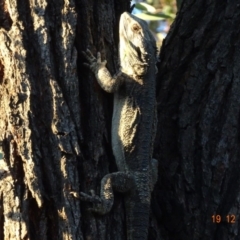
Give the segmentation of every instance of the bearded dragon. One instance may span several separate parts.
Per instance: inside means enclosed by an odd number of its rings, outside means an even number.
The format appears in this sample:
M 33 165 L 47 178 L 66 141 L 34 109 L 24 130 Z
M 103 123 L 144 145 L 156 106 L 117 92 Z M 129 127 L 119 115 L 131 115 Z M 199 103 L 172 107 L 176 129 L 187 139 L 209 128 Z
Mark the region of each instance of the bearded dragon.
M 118 172 L 111 173 L 104 176 L 101 182 L 101 191 L 100 196 L 94 196 L 81 192 L 80 195 L 81 200 L 92 202 L 94 206 L 91 211 L 101 214 L 106 214 L 111 210 L 114 199 L 113 191 L 125 192 L 124 201 L 126 213 L 127 235 L 127 240 L 146 240 L 148 236 L 149 215 L 152 189 L 157 179 L 157 160 L 152 159 L 153 143 L 155 136 L 157 119 L 156 114 L 155 85 L 155 81 L 157 54 L 155 39 L 150 31 L 146 22 L 126 12 L 121 15 L 119 29 L 119 51 L 120 69 L 118 73 L 112 76 L 106 67 L 106 60 L 102 62 L 100 53 L 98 53 L 96 59 L 89 50 L 83 53 L 89 63 L 83 63 L 94 73 L 97 80 L 102 89 L 109 93 L 114 93 L 114 105 L 111 134 L 112 138 L 112 148 L 118 170 Z

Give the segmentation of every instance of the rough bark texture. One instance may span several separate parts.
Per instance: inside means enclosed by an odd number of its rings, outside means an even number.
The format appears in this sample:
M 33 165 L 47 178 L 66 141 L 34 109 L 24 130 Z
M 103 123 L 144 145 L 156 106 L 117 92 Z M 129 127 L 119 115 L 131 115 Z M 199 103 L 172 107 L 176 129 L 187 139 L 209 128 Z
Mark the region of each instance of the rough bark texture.
M 98 191 L 99 181 L 108 171 L 112 171 L 115 167 L 109 138 L 111 121 L 112 97 L 102 92 L 94 78 L 82 64 L 83 60 L 80 53 L 88 47 L 95 53 L 100 50 L 104 58 L 108 60 L 108 68 L 114 72 L 117 66 L 118 20 L 121 13 L 129 8 L 129 1 L 62 1 L 19 1 L 1 0 L 0 5 L 0 107 L 0 139 L 4 156 L 0 161 L 0 239 L 42 239 L 125 239 L 123 207 L 121 196 L 116 203 L 115 211 L 108 215 L 101 218 L 90 215 L 85 209 L 86 205 L 82 204 L 82 211 L 84 215 L 84 220 L 81 225 L 80 203 L 78 195 L 80 184 L 79 175 L 83 183 L 82 190 L 87 191 L 92 188 Z
M 239 234 L 240 196 L 240 155 L 239 146 L 240 142 L 239 133 L 240 93 L 240 33 L 239 29 L 240 19 L 240 6 L 238 1 L 220 1 L 215 0 L 209 1 L 199 0 L 193 1 L 185 0 L 167 38 L 164 42 L 160 56 L 161 62 L 159 66 L 158 87 L 158 131 L 155 148 L 155 153 L 160 162 L 159 181 L 156 188 L 154 206 L 157 222 L 163 239 L 185 240 L 212 239 L 216 240 L 237 239 Z M 213 223 L 212 215 L 220 214 L 222 223 Z M 228 223 L 226 216 L 231 215 L 231 220 L 235 219 L 235 223 Z
M 90 204 L 79 202 L 78 191 L 88 192 L 92 188 L 99 194 L 101 180 L 107 173 L 117 171 L 112 153 L 110 137 L 112 106 L 112 96 L 102 91 L 92 73 L 82 66 L 83 58 L 79 52 L 88 48 L 95 54 L 98 50 L 108 62 L 107 67 L 113 74 L 117 68 L 118 25 L 120 14 L 129 9 L 129 0 L 89 1 L 59 1 L 55 0 L 28 1 L 0 0 L 0 141 L 4 158 L 0 160 L 0 240 L 53 239 L 109 239 L 119 240 L 126 239 L 126 232 L 123 196 L 116 193 L 113 209 L 109 214 L 102 216 L 92 214 L 86 210 Z M 170 33 L 164 42 L 159 66 L 158 85 L 158 132 L 156 140 L 154 157 L 158 159 L 160 164 L 158 183 L 153 194 L 152 214 L 149 231 L 149 239 L 180 240 L 213 239 L 217 240 L 236 239 L 239 231 L 238 221 L 240 201 L 239 122 L 240 96 L 240 52 L 239 41 L 240 7 L 237 1 L 197 0 L 185 0 Z M 213 223 L 212 215 L 219 214 L 222 218 L 221 223 Z M 236 215 L 235 223 L 227 223 L 226 215 Z
M 4 154 L 4 159 L 0 160 L 0 239 L 82 239 L 80 224 L 80 209 L 79 200 L 72 195 L 79 190 L 79 180 L 77 168 L 77 162 L 80 155 L 79 141 L 81 137 L 80 128 L 79 93 L 76 62 L 77 52 L 74 45 L 76 30 L 77 16 L 73 1 L 57 3 L 42 0 L 29 2 L 25 1 L 1 1 L 1 15 L 4 20 L 0 30 L 0 65 L 1 69 L 0 102 L 1 107 L 0 130 L 0 137 Z

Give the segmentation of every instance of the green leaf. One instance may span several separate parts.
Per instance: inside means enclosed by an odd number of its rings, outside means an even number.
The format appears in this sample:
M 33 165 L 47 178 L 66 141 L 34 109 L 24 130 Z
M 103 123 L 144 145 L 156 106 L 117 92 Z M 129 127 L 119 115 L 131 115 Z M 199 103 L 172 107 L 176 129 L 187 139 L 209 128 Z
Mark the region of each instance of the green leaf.
M 174 14 L 167 14 L 159 13 L 155 14 L 149 13 L 138 13 L 140 14 L 136 14 L 134 15 L 144 20 L 151 21 L 156 21 L 168 19 L 172 19 L 174 18 Z
M 168 14 L 172 13 L 172 9 L 171 6 L 165 5 L 162 10 L 163 13 Z
M 153 13 L 157 10 L 152 6 L 146 3 L 136 3 L 135 5 L 135 9 L 136 8 L 143 11 L 147 11 Z

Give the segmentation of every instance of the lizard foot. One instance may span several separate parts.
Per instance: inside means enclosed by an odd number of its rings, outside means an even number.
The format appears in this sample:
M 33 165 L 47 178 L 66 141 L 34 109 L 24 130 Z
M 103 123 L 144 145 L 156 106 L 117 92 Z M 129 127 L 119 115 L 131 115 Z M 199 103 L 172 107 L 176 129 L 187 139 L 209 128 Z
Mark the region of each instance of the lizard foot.
M 80 198 L 82 201 L 89 202 L 97 204 L 101 203 L 101 198 L 94 193 L 93 190 L 89 192 L 91 192 L 91 195 L 87 194 L 83 192 L 80 192 Z
M 99 51 L 97 54 L 97 58 L 94 57 L 92 53 L 88 48 L 86 51 L 82 51 L 82 53 L 89 63 L 84 63 L 84 66 L 88 67 L 90 70 L 96 74 L 99 70 L 100 69 L 106 66 L 107 61 L 106 60 L 102 61 L 101 60 L 101 55 Z
M 95 195 L 94 190 L 90 191 L 91 195 L 81 192 L 80 193 L 80 200 L 88 202 L 91 202 L 93 205 L 93 209 L 92 207 L 91 211 L 97 213 L 101 215 L 108 213 L 111 209 L 114 201 L 114 197 L 113 190 L 120 192 L 125 192 L 130 191 L 134 184 L 133 182 L 134 182 L 133 178 L 130 173 L 118 172 L 114 173 L 112 173 L 105 175 L 101 181 L 101 189 L 100 196 Z
M 87 202 L 89 202 L 93 203 L 93 207 L 91 208 L 86 209 L 91 212 L 94 212 L 98 214 L 103 215 L 107 213 L 111 210 L 113 202 L 113 200 L 111 199 L 103 199 L 96 195 L 91 195 L 81 192 L 80 193 L 80 200 Z

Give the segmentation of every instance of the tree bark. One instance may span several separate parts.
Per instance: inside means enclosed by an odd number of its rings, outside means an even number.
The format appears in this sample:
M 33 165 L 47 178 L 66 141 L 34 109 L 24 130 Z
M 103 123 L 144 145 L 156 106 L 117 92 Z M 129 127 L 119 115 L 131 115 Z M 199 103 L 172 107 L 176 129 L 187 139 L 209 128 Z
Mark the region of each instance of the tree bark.
M 239 133 L 240 87 L 240 43 L 239 22 L 240 24 L 239 3 L 235 1 L 207 1 L 199 0 L 193 1 L 185 0 L 171 29 L 163 44 L 160 59 L 158 81 L 158 131 L 155 143 L 155 154 L 159 161 L 160 166 L 158 183 L 155 189 L 153 205 L 162 239 L 187 239 L 191 240 L 206 239 L 224 240 L 229 239 L 237 239 L 239 233 L 240 189 Z M 221 216 L 221 221 L 217 223 L 220 219 L 216 215 Z
M 80 203 L 78 194 L 80 190 L 80 178 L 82 183 L 81 189 L 87 192 L 92 188 L 98 191 L 100 186 L 99 182 L 104 175 L 115 167 L 109 138 L 110 134 L 112 103 L 112 97 L 102 91 L 88 70 L 83 67 L 81 51 L 89 48 L 95 53 L 100 50 L 103 57 L 108 60 L 108 67 L 113 73 L 117 66 L 118 21 L 121 13 L 130 7 L 129 1 L 84 1 L 48 1 L 44 0 L 26 2 L 5 0 L 0 2 L 0 83 L 1 99 L 0 136 L 1 150 L 5 156 L 0 160 L 0 239 L 124 239 L 123 209 L 121 197 L 116 202 L 115 210 L 110 214 L 101 218 L 92 215 L 85 210 L 86 205 Z M 84 213 L 83 218 L 80 211 Z
M 92 73 L 83 66 L 84 59 L 80 52 L 89 48 L 95 55 L 99 50 L 103 58 L 108 60 L 107 67 L 113 73 L 117 70 L 118 44 L 118 24 L 121 13 L 130 9 L 130 1 L 125 0 L 117 1 L 45 1 L 0 1 L 0 146 L 3 157 L 0 161 L 0 240 L 57 239 L 126 239 L 126 231 L 123 195 L 116 193 L 113 209 L 108 215 L 98 216 L 86 211 L 90 204 L 80 202 L 78 194 L 80 190 L 87 193 L 91 189 L 99 193 L 101 180 L 107 173 L 117 171 L 111 148 L 110 133 L 113 98 L 99 87 Z M 197 0 L 184 0 L 170 32 L 163 44 L 157 79 L 158 107 L 158 130 L 155 142 L 154 157 L 159 160 L 159 178 L 153 194 L 151 220 L 149 224 L 149 239 L 181 240 L 216 239 L 236 239 L 239 229 L 238 223 L 240 194 L 239 157 L 239 94 L 240 90 L 239 77 L 240 68 L 239 27 L 240 20 L 239 5 L 236 1 L 225 2 Z
M 2 1 L 2 13 L 4 20 L 0 33 L 1 85 L 1 112 L 0 127 L 2 146 L 5 158 L 0 161 L 1 171 L 0 189 L 1 203 L 1 220 L 0 225 L 1 239 L 82 239 L 82 234 L 80 226 L 80 208 L 78 200 L 72 194 L 79 191 L 79 177 L 77 169 L 77 160 L 80 156 L 79 140 L 81 136 L 80 127 L 79 92 L 76 61 L 77 52 L 74 46 L 77 18 L 76 10 L 73 1 L 58 3 L 43 1 L 30 2 L 10 1 Z

